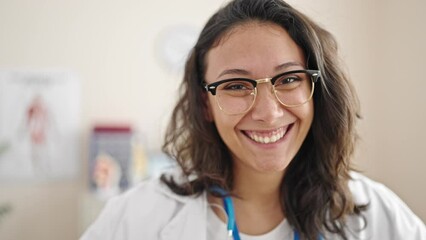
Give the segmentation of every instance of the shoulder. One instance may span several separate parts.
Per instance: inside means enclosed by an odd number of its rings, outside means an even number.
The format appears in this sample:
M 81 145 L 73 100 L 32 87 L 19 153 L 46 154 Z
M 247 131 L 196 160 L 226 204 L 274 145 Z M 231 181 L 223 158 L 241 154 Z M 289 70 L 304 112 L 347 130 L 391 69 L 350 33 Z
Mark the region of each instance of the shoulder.
M 394 192 L 384 185 L 369 178 L 359 173 L 351 172 L 352 179 L 349 183 L 349 187 L 354 199 L 355 203 L 359 205 L 367 205 L 367 209 L 363 214 L 367 224 L 365 230 L 371 238 L 375 234 L 380 234 L 381 239 L 426 239 L 426 232 L 425 225 Z
M 381 202 L 386 205 L 392 204 L 398 202 L 402 202 L 391 190 L 381 183 L 375 181 L 359 173 L 355 172 L 351 172 L 351 176 L 352 178 L 349 182 L 349 187 L 355 200 L 356 204 L 366 204 L 371 203 L 371 200 L 375 201 L 377 200 Z
M 199 196 L 180 196 L 171 191 L 159 178 L 154 178 L 143 182 L 121 195 L 110 199 L 95 222 L 91 225 L 81 239 L 133 239 L 139 236 L 145 236 L 149 239 L 157 239 L 161 231 L 173 220 L 181 213 L 181 210 L 188 211 L 184 209 L 201 209 L 203 198 Z
M 122 205 L 122 207 L 126 208 L 134 206 L 155 206 L 157 205 L 172 206 L 180 204 L 185 204 L 193 198 L 178 195 L 173 192 L 158 178 L 154 178 L 145 180 L 121 195 L 113 198 L 109 202 L 109 204 L 113 204 Z

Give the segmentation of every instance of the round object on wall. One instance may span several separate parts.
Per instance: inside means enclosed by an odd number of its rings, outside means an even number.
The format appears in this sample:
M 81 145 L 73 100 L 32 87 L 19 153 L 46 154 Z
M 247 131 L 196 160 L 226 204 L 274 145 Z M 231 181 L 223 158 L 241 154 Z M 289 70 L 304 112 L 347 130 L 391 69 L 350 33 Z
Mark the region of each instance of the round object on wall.
M 156 52 L 157 58 L 162 66 L 168 71 L 180 73 L 183 72 L 184 65 L 191 49 L 195 44 L 199 34 L 199 29 L 194 26 L 186 25 L 174 25 L 164 28 L 160 33 L 157 41 L 156 48 Z

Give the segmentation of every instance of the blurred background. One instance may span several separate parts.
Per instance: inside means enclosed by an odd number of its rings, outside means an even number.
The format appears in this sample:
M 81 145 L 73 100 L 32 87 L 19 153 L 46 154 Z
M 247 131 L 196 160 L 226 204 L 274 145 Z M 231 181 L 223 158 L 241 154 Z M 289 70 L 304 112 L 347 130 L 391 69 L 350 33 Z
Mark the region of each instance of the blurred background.
M 148 176 L 157 174 L 159 169 L 168 164 L 160 150 L 163 134 L 175 100 L 186 54 L 209 16 L 227 1 L 220 0 L 148 1 L 144 0 L 106 1 L 94 0 L 90 1 L 74 0 L 51 1 L 45 0 L 0 0 L 0 102 L 0 173 L 0 240 L 30 239 L 37 240 L 61 239 L 66 240 L 77 239 L 99 212 L 107 198 Z M 359 94 L 363 117 L 358 126 L 361 138 L 355 157 L 355 165 L 369 177 L 382 182 L 398 194 L 422 220 L 426 222 L 426 193 L 424 185 L 426 181 L 425 127 L 426 117 L 426 82 L 423 72 L 426 53 L 426 33 L 424 29 L 426 2 L 422 0 L 366 0 L 352 1 L 330 0 L 288 0 L 291 4 L 317 21 L 337 38 L 342 58 Z M 13 109 L 26 109 L 25 119 L 35 116 L 54 116 L 56 120 L 46 125 L 44 130 L 58 128 L 56 136 L 67 136 L 67 142 L 55 142 L 55 135 L 41 132 L 27 120 L 29 135 L 24 142 L 9 141 L 11 125 L 19 129 L 18 118 L 8 117 L 20 111 Z M 38 160 L 40 146 L 50 150 L 50 168 L 29 168 L 23 159 Z M 116 187 L 97 192 L 103 185 L 103 174 L 108 174 L 121 169 L 114 176 Z M 12 145 L 32 147 L 27 155 L 22 155 L 20 149 L 12 151 Z M 31 100 L 27 95 L 34 96 L 38 89 L 44 89 L 40 95 L 46 99 L 42 105 L 37 97 Z M 41 139 L 48 139 L 51 145 L 40 145 Z M 112 146 L 114 150 L 106 154 L 104 150 Z M 49 107 L 54 114 L 46 114 Z

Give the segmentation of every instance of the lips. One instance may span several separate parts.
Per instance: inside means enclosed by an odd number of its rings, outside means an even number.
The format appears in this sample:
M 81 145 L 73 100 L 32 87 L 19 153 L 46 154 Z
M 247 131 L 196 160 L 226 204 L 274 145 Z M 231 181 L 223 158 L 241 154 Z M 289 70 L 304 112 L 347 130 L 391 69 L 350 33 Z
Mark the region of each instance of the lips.
M 283 138 L 287 132 L 287 129 L 288 131 L 290 125 L 287 125 L 287 126 L 268 131 L 243 131 L 245 135 L 255 142 L 263 144 L 271 144 L 277 142 Z

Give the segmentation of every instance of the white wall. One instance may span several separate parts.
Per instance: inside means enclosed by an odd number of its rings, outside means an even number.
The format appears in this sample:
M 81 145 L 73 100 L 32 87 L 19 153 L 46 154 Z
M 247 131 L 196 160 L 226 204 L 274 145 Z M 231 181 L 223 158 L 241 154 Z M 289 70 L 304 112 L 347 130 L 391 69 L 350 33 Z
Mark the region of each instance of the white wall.
M 116 1 L 94 1 L 0 0 L 0 69 L 10 69 L 66 68 L 76 72 L 82 79 L 82 114 L 81 119 L 82 169 L 81 178 L 74 181 L 30 184 L 0 184 L 0 202 L 12 202 L 14 211 L 0 223 L 0 239 L 76 239 L 79 233 L 80 209 L 85 193 L 84 176 L 88 133 L 92 124 L 100 122 L 132 123 L 148 138 L 147 147 L 151 152 L 159 149 L 162 133 L 171 109 L 180 74 L 164 66 L 159 59 L 157 50 L 165 30 L 173 26 L 183 25 L 196 29 L 202 26 L 210 14 L 214 12 L 224 1 L 216 0 L 147 1 L 138 0 Z M 426 178 L 422 171 L 426 166 L 426 157 L 422 148 L 424 143 L 426 115 L 424 105 L 426 98 L 422 91 L 426 86 L 422 72 L 424 63 L 426 35 L 421 25 L 426 19 L 421 11 L 426 9 L 426 3 L 421 0 L 398 1 L 394 0 L 368 0 L 352 1 L 330 0 L 290 0 L 294 5 L 310 15 L 333 33 L 339 41 L 342 56 L 354 81 L 361 99 L 363 119 L 359 126 L 362 139 L 356 157 L 357 165 L 368 175 L 383 182 L 397 192 L 425 222 L 426 216 L 424 183 Z
M 371 131 L 367 136 L 369 140 L 367 159 L 363 162 L 370 175 L 384 182 L 398 193 L 401 198 L 426 222 L 426 209 L 424 204 L 426 199 L 425 183 L 426 179 L 424 172 L 426 165 L 425 143 L 426 129 L 425 125 L 426 119 L 426 96 L 424 92 L 426 85 L 426 79 L 423 74 L 426 64 L 424 57 L 426 53 L 426 32 L 423 24 L 426 20 L 424 12 L 426 8 L 426 2 L 421 0 L 398 1 L 394 0 L 381 0 L 377 2 L 380 15 L 375 18 L 376 23 L 375 28 L 377 38 L 374 43 L 377 48 L 374 67 L 376 69 L 371 80 L 370 100 L 365 102 L 364 106 L 372 102 L 366 122 L 369 121 Z

